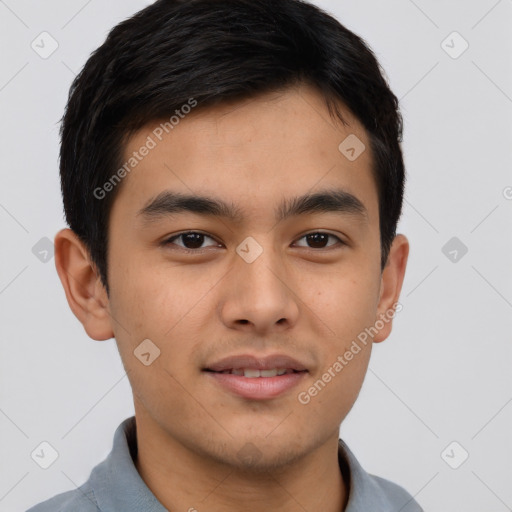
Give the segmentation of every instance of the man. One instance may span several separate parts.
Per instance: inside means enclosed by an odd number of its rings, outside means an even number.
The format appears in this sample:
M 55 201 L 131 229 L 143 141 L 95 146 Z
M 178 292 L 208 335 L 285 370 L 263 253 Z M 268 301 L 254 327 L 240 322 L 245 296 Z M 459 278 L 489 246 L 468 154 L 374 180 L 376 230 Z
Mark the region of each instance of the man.
M 93 340 L 115 339 L 134 394 L 135 417 L 125 420 L 116 431 L 112 453 L 79 489 L 54 497 L 30 511 L 255 511 L 393 512 L 422 510 L 412 497 L 400 486 L 366 473 L 339 435 L 339 428 L 356 399 L 364 378 L 373 344 L 388 338 L 399 300 L 408 254 L 408 240 L 395 232 L 402 206 L 404 167 L 400 145 L 402 125 L 396 97 L 391 93 L 375 58 L 363 41 L 317 7 L 297 0 L 160 0 L 114 28 L 73 83 L 62 127 L 61 174 L 65 213 L 69 226 L 55 236 L 56 267 L 71 308 Z

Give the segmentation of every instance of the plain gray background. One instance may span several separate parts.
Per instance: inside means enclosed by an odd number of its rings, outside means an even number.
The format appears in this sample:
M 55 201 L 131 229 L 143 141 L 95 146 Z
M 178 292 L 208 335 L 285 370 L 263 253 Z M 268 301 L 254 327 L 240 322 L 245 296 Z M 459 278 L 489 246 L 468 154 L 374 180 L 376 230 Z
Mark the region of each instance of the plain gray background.
M 316 1 L 369 43 L 385 70 L 393 91 L 400 99 L 405 126 L 403 148 L 408 174 L 407 192 L 400 229 L 410 240 L 411 252 L 401 300 L 404 308 L 396 317 L 392 336 L 375 349 L 361 394 L 340 432 L 367 471 L 396 481 L 413 494 L 426 511 L 500 512 L 512 509 L 512 320 L 512 66 L 512 0 L 458 1 L 367 0 L 357 1 Z M 1 145 L 0 221 L 2 241 L 0 276 L 1 346 L 0 373 L 0 422 L 1 442 L 0 511 L 20 512 L 37 502 L 84 483 L 91 469 L 110 452 L 113 433 L 120 421 L 133 413 L 130 390 L 113 341 L 91 341 L 68 307 L 47 243 L 64 224 L 58 172 L 58 129 L 71 81 L 112 26 L 149 4 L 143 1 L 57 0 L 42 2 L 0 0 L 0 35 L 3 51 L 0 71 Z M 40 468 L 30 455 L 45 440 L 58 452 L 58 459 L 47 469 Z M 30 46 L 34 40 L 40 51 L 50 51 L 53 38 L 58 44 L 56 51 L 45 59 Z

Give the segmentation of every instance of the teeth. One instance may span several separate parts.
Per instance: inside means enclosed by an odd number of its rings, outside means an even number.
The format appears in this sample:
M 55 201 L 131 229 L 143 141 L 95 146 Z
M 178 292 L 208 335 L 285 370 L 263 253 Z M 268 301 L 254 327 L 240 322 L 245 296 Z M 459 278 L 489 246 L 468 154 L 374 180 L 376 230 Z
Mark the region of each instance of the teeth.
M 234 375 L 243 376 L 247 378 L 272 377 L 283 375 L 286 373 L 293 373 L 293 370 L 283 369 L 279 369 L 276 368 L 272 369 L 265 370 L 249 369 L 240 369 L 226 370 L 221 373 L 230 373 Z
M 245 369 L 244 370 L 244 377 L 252 378 L 261 377 L 260 372 L 259 370 Z

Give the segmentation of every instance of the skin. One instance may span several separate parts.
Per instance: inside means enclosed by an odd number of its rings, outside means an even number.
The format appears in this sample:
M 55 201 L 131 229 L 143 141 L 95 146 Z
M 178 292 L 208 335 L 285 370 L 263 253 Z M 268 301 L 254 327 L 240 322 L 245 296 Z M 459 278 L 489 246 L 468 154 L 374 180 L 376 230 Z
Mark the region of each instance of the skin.
M 367 135 L 361 124 L 345 109 L 341 109 L 350 126 L 332 120 L 319 93 L 303 84 L 283 91 L 190 113 L 138 165 L 123 181 L 109 218 L 108 297 L 85 248 L 70 229 L 62 229 L 55 238 L 55 261 L 70 306 L 90 337 L 96 340 L 115 338 L 133 390 L 139 452 L 135 466 L 150 489 L 167 509 L 207 511 L 236 510 L 262 511 L 345 510 L 349 491 L 338 466 L 339 427 L 357 398 L 366 372 L 372 345 L 370 341 L 306 406 L 298 401 L 297 394 L 311 387 L 364 330 L 373 324 L 399 300 L 410 245 L 404 235 L 396 235 L 385 269 L 381 273 L 378 199 Z M 305 363 L 309 372 L 298 387 L 268 401 L 247 400 L 225 391 L 201 371 L 208 364 L 232 354 L 265 354 L 286 353 Z M 237 204 L 245 216 L 239 222 L 181 212 L 145 225 L 136 212 L 163 190 L 209 195 Z M 316 213 L 292 217 L 276 223 L 273 210 L 283 198 L 339 187 L 358 197 L 368 211 L 365 217 L 344 213 Z M 187 240 L 177 238 L 166 246 L 158 244 L 186 230 L 205 233 L 201 255 L 182 252 Z M 340 153 L 337 146 L 350 134 L 355 134 L 368 148 L 353 163 Z M 162 351 L 150 366 L 143 365 L 132 352 L 147 337 Z M 235 252 L 238 245 L 250 235 L 264 250 L 250 265 Z M 137 132 L 126 145 L 126 157 L 138 149 L 159 123 L 154 122 Z M 260 454 L 254 463 L 240 458 L 238 452 L 251 442 Z M 340 238 L 330 238 L 315 246 L 303 236 L 320 231 Z M 373 343 L 381 342 L 391 334 L 391 320 L 374 336 Z

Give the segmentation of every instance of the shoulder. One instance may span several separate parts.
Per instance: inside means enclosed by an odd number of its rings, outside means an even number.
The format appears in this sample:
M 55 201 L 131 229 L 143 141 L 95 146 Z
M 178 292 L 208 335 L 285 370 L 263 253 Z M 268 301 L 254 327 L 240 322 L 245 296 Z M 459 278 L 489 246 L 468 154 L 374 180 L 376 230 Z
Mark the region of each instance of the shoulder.
M 388 507 L 394 507 L 398 506 L 401 512 L 423 512 L 423 510 L 415 500 L 411 494 L 399 485 L 386 479 L 373 475 L 369 474 L 369 480 L 371 480 L 375 489 L 375 495 L 380 501 L 385 503 Z
M 130 489 L 134 494 L 141 489 L 144 485 L 133 464 L 130 452 L 130 446 L 127 437 L 135 439 L 135 424 L 134 417 L 129 417 L 119 425 L 114 435 L 113 447 L 107 458 L 94 467 L 87 481 L 75 489 L 57 495 L 30 508 L 25 512 L 99 512 L 103 510 L 125 510 Z
M 381 477 L 366 472 L 360 464 L 355 456 L 341 438 L 339 441 L 339 454 L 340 468 L 342 468 L 342 473 L 346 474 L 349 482 L 349 497 L 346 512 L 365 512 L 369 510 L 378 510 L 381 512 L 394 512 L 398 510 L 402 512 L 423 512 L 423 510 L 415 500 L 413 496 L 402 487 L 395 483 Z
M 99 512 L 99 507 L 98 507 L 95 499 L 93 489 L 88 489 L 85 485 L 74 490 L 65 492 L 57 495 L 43 502 L 38 504 L 26 511 L 27 512 Z

